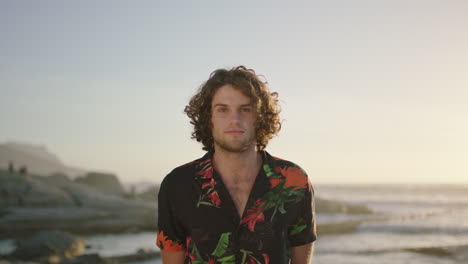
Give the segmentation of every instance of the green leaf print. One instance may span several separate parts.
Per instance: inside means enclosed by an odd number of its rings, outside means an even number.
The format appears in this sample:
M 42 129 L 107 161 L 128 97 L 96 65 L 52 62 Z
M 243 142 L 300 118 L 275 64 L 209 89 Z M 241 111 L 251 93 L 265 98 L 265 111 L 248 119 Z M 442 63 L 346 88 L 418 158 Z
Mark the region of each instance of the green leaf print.
M 226 257 L 224 257 L 216 260 L 219 262 L 223 263 L 227 263 L 235 261 L 235 255 L 231 255 Z
M 303 225 L 299 226 L 297 225 L 293 225 L 293 229 L 290 231 L 290 235 L 294 235 L 299 233 L 306 228 L 307 225 Z
M 200 260 L 196 260 L 191 262 L 193 264 L 210 264 L 206 261 Z
M 192 254 L 195 255 L 196 259 L 200 260 L 204 260 L 203 259 L 200 254 L 196 246 L 194 245 L 196 244 L 193 245 Z
M 271 167 L 267 164 L 266 163 L 263 167 L 265 173 L 268 178 L 282 178 L 284 177 L 280 174 L 273 171 Z
M 252 255 L 250 254 L 254 253 L 246 250 L 241 249 L 240 251 L 241 251 L 243 255 L 242 258 L 241 264 L 244 264 L 248 255 Z
M 261 264 L 261 262 L 256 258 L 252 255 L 249 256 L 258 264 Z
M 198 208 L 200 205 L 215 206 L 216 207 L 213 203 L 204 201 L 199 201 L 197 205 Z
M 266 176 L 270 178 L 271 177 L 275 174 L 274 173 L 271 168 L 270 168 L 268 164 L 264 164 L 263 167 L 264 170 L 266 174 Z
M 204 164 L 202 168 L 201 170 L 200 168 L 200 172 L 202 172 L 211 166 L 211 163 L 209 162 L 205 164 Z
M 215 249 L 211 254 L 212 255 L 218 257 L 222 256 L 226 251 L 227 247 L 228 249 L 229 241 L 229 237 L 231 234 L 231 232 L 229 232 L 221 234 L 221 236 Z

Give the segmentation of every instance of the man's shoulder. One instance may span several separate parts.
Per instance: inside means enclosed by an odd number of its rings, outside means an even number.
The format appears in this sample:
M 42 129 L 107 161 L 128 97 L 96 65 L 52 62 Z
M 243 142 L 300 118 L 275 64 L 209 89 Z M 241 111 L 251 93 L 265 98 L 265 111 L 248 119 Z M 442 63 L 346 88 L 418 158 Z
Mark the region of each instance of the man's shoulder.
M 196 172 L 198 167 L 206 160 L 207 156 L 208 155 L 206 155 L 202 157 L 192 161 L 186 163 L 175 168 L 169 173 L 166 176 L 163 181 L 163 182 L 172 183 L 179 183 L 192 180 L 194 175 Z
M 271 168 L 274 172 L 279 174 L 286 178 L 285 183 L 284 181 L 284 186 L 287 187 L 306 189 L 312 190 L 312 185 L 308 176 L 304 169 L 297 164 L 289 160 L 288 160 L 267 154 L 269 155 Z M 274 185 L 277 180 L 273 179 L 271 181 Z
M 267 155 L 269 155 L 271 162 L 272 163 L 274 167 L 286 168 L 290 168 L 299 169 L 305 173 L 303 174 L 306 174 L 302 167 L 300 166 L 296 163 L 292 161 L 282 158 L 278 157 L 278 156 L 267 153 Z

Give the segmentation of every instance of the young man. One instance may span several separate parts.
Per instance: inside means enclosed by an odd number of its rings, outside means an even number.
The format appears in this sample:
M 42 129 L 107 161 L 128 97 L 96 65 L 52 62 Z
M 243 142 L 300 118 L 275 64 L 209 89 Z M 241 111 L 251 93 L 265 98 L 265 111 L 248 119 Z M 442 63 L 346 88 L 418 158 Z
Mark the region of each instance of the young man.
M 313 189 L 305 172 L 294 163 L 271 156 L 264 149 L 271 138 L 278 133 L 281 127 L 276 93 L 270 93 L 265 83 L 260 80 L 253 70 L 240 66 L 229 70 L 219 69 L 213 72 L 210 77 L 186 106 L 185 111 L 194 126 L 192 137 L 203 144 L 203 149 L 208 152 L 201 158 L 176 168 L 166 176 L 161 184 L 158 200 L 158 232 L 156 244 L 161 248 L 161 254 L 164 264 L 191 263 L 257 263 L 276 264 L 291 263 L 295 264 L 310 263 L 313 253 L 313 243 L 316 239 L 314 195 Z

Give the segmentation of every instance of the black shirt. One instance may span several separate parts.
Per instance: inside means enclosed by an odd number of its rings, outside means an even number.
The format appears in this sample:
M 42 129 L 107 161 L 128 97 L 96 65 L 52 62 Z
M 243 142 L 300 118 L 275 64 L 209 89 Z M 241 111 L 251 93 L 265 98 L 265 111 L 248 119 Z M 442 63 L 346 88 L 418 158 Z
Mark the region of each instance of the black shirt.
M 158 200 L 158 225 L 157 246 L 166 251 L 186 251 L 185 263 L 225 263 L 288 263 L 290 258 L 290 247 L 300 246 L 316 240 L 314 192 L 306 173 L 297 165 L 291 162 L 274 157 L 262 150 L 263 166 L 256 178 L 247 202 L 243 215 L 239 216 L 237 209 L 221 178 L 212 166 L 213 153 L 208 152 L 203 157 L 175 169 L 165 177 L 161 184 Z

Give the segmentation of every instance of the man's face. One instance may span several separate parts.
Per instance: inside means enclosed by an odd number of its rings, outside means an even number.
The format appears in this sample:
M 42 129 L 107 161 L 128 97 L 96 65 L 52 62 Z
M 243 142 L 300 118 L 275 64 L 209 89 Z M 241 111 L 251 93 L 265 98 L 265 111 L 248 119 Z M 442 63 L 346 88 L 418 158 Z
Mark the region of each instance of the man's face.
M 256 115 L 254 107 L 251 99 L 235 88 L 231 85 L 227 84 L 228 85 L 221 86 L 214 94 L 211 105 L 212 113 L 211 119 L 212 127 L 212 133 L 214 141 L 215 150 L 218 148 L 228 152 L 233 152 L 238 153 L 243 152 L 255 147 L 255 129 L 254 125 Z

